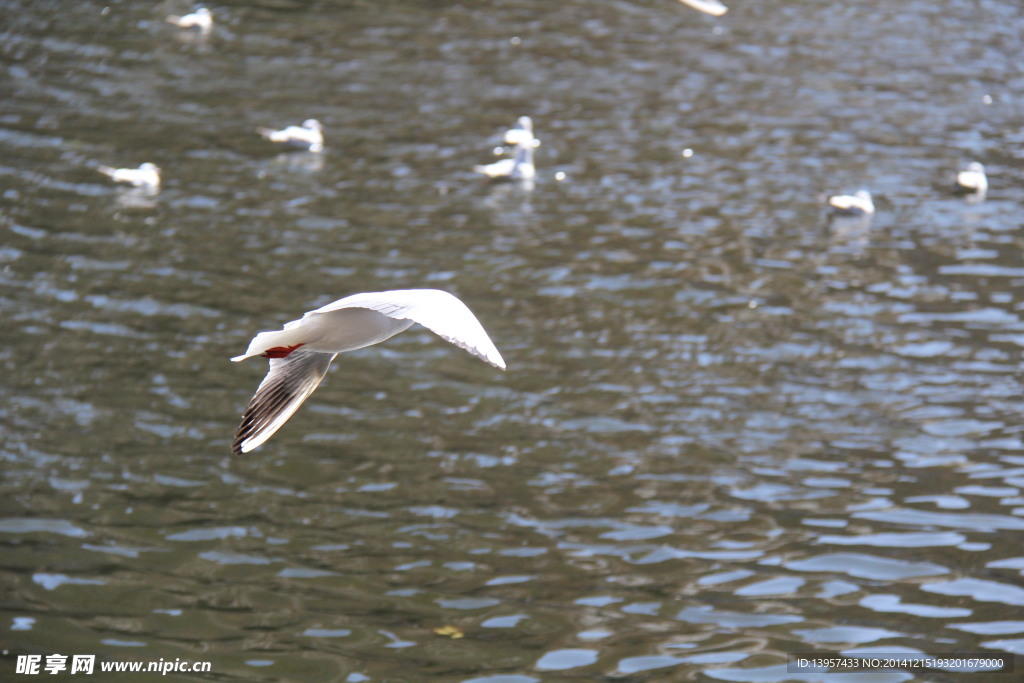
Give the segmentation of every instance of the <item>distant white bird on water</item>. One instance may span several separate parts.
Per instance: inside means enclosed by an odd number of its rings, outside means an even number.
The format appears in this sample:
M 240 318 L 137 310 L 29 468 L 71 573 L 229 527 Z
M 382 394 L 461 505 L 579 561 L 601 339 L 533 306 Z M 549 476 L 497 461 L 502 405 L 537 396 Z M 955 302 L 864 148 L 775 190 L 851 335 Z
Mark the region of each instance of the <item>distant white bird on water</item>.
M 354 294 L 306 313 L 301 319 L 287 323 L 281 331 L 261 332 L 254 337 L 245 353 L 230 360 L 237 362 L 258 355 L 270 358 L 269 370 L 246 409 L 232 444 L 232 451 L 237 454 L 249 452 L 263 443 L 281 427 L 319 385 L 336 355 L 382 342 L 418 323 L 450 342 L 500 369 L 505 369 L 505 363 L 478 320 L 463 302 L 445 291 L 428 289 L 414 289 Z
M 533 158 L 533 152 L 536 140 L 533 133 L 532 120 L 528 117 L 524 116 L 519 118 L 516 127 L 506 131 L 505 136 L 506 143 L 514 144 L 513 154 L 512 158 L 502 159 L 491 164 L 474 166 L 473 170 L 493 180 L 506 180 L 532 182 L 536 174 Z
M 978 162 L 971 162 L 965 169 L 958 172 L 955 181 L 956 190 L 961 193 L 983 195 L 987 192 L 988 186 L 988 182 L 984 166 Z
M 681 2 L 693 8 L 713 16 L 722 16 L 728 11 L 728 7 L 717 0 L 678 0 Z
M 126 183 L 138 187 L 153 189 L 159 188 L 161 181 L 159 168 L 151 163 L 147 162 L 140 165 L 137 169 L 129 168 L 115 168 L 103 165 L 98 166 L 97 170 L 117 182 Z
M 853 195 L 837 195 L 829 197 L 828 204 L 834 213 L 839 215 L 854 216 L 867 216 L 871 215 L 876 211 L 870 193 L 866 190 L 857 190 Z
M 532 181 L 536 174 L 533 158 L 533 145 L 516 145 L 513 157 L 501 160 L 485 165 L 475 165 L 473 171 L 482 174 L 493 180 L 513 180 Z
M 322 125 L 318 120 L 310 118 L 304 121 L 301 126 L 289 126 L 280 130 L 276 130 L 264 128 L 257 128 L 257 132 L 266 139 L 273 142 L 299 148 L 307 149 L 312 152 L 319 152 L 323 150 L 323 142 Z
M 503 137 L 505 145 L 529 145 L 535 147 L 539 145 L 539 141 L 534 136 L 532 119 L 528 116 L 520 116 L 514 127 L 507 130 Z
M 166 17 L 166 21 L 182 28 L 198 28 L 203 32 L 207 32 L 211 30 L 213 25 L 213 14 L 207 7 L 199 7 L 193 12 L 184 16 L 170 15 Z

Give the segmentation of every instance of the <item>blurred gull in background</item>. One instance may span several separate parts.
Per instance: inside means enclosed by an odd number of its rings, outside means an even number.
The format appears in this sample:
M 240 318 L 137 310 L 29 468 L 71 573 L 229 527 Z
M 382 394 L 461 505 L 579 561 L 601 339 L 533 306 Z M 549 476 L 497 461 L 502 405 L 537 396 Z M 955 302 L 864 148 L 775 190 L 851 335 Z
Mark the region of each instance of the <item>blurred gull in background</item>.
M 965 169 L 958 172 L 955 181 L 955 189 L 958 193 L 973 195 L 974 201 L 979 201 L 984 198 L 988 188 L 988 182 L 984 166 L 978 162 L 971 162 Z
M 504 136 L 504 142 L 514 145 L 512 158 L 502 159 L 491 164 L 474 166 L 473 170 L 493 180 L 523 181 L 527 185 L 531 185 L 536 174 L 533 158 L 533 150 L 537 143 L 533 133 L 532 121 L 527 115 L 519 118 L 515 127 L 508 130 Z
M 298 148 L 307 149 L 312 152 L 320 152 L 323 148 L 322 124 L 317 119 L 308 119 L 299 126 L 289 126 L 281 130 L 275 130 L 264 128 L 257 128 L 257 132 L 264 138 L 270 141 Z
M 528 116 L 520 116 L 514 127 L 507 130 L 503 136 L 504 144 L 509 145 L 530 145 L 535 147 L 539 146 L 539 141 L 534 136 L 532 119 Z
M 473 171 L 482 174 L 493 180 L 532 181 L 535 177 L 536 173 L 533 161 L 533 145 L 516 145 L 513 158 L 502 159 L 491 164 L 474 166 Z
M 834 214 L 846 216 L 871 216 L 875 211 L 875 207 L 872 200 L 871 194 L 866 190 L 862 189 L 857 191 L 852 195 L 836 195 L 829 197 L 828 204 Z
M 170 15 L 166 17 L 166 21 L 182 28 L 198 28 L 203 32 L 207 32 L 212 29 L 213 21 L 213 14 L 208 8 L 200 7 L 193 12 L 184 16 Z
M 713 16 L 722 16 L 729 10 L 726 6 L 717 0 L 678 0 L 681 2 L 693 8 Z
M 155 190 L 159 188 L 161 181 L 159 168 L 153 164 L 148 162 L 140 165 L 137 169 L 127 168 L 115 168 L 103 165 L 98 166 L 97 170 L 117 182 L 129 184 L 137 187 Z

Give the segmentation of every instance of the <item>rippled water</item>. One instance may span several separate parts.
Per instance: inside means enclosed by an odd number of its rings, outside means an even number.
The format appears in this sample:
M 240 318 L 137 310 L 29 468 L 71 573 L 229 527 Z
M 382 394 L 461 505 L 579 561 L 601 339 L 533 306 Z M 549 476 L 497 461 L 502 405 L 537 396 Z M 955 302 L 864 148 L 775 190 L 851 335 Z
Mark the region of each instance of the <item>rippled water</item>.
M 1024 342 L 1024 77 L 1024 12 L 1015 0 L 871 2 L 741 1 L 717 20 L 670 0 L 458 3 L 270 1 L 214 5 L 214 32 L 190 35 L 162 20 L 187 4 L 0 1 L 0 84 L 0 303 L 2 452 L 0 658 L 7 676 L 16 654 L 95 653 L 103 660 L 210 660 L 212 675 L 167 675 L 166 680 L 327 681 L 824 680 L 786 673 L 787 652 L 1024 652 L 1024 394 L 1021 383 Z M 456 292 L 477 313 L 510 366 L 503 375 L 417 328 L 385 344 L 341 357 L 315 397 L 266 446 L 240 459 L 228 454 L 237 419 L 263 374 L 263 362 L 229 363 L 254 334 L 350 292 L 428 286 Z M 492 160 L 501 132 L 523 113 L 533 116 L 540 140 L 536 189 L 488 186 L 469 169 Z M 253 132 L 316 117 L 325 123 L 326 152 L 282 154 Z M 164 169 L 164 188 L 155 196 L 112 186 L 95 165 L 135 166 L 149 160 Z M 874 191 L 879 212 L 869 221 L 829 221 L 823 197 L 864 187 Z M 948 192 L 953 172 L 971 159 L 985 162 L 992 184 L 986 201 L 973 204 Z M 848 680 L 1017 680 L 1018 675 L 888 673 Z

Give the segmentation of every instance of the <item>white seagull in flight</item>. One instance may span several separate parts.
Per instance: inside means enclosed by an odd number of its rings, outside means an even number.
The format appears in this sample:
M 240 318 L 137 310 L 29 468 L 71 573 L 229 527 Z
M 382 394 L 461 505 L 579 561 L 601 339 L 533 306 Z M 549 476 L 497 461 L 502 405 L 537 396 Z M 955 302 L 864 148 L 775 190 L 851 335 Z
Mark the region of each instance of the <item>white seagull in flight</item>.
M 159 188 L 161 181 L 159 168 L 151 163 L 147 162 L 140 165 L 137 169 L 129 168 L 115 168 L 103 165 L 98 166 L 97 170 L 117 182 L 129 184 L 135 186 L 154 190 Z
M 450 342 L 500 369 L 505 369 L 505 362 L 477 319 L 463 302 L 447 292 L 430 289 L 414 289 L 354 294 L 304 314 L 301 319 L 287 323 L 280 331 L 261 332 L 253 338 L 244 354 L 231 358 L 236 362 L 257 355 L 269 358 L 269 370 L 247 407 L 232 444 L 234 454 L 246 453 L 258 447 L 279 430 L 321 382 L 336 355 L 382 342 L 418 323 Z
M 204 33 L 211 30 L 213 23 L 213 14 L 208 8 L 200 7 L 193 12 L 184 16 L 170 15 L 166 17 L 166 21 L 182 28 L 198 28 Z
M 304 121 L 301 126 L 289 126 L 281 130 L 275 130 L 264 128 L 257 128 L 257 132 L 267 140 L 289 146 L 307 149 L 312 152 L 319 152 L 323 150 L 323 142 L 322 125 L 318 120 L 310 118 Z

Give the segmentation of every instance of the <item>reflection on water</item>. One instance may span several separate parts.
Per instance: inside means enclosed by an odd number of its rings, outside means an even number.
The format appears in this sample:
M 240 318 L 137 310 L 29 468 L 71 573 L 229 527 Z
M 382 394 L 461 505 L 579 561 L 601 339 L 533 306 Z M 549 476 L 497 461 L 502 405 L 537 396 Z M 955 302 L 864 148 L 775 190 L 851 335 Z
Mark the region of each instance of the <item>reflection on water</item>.
M 0 102 L 0 302 L 4 307 L 0 534 L 8 593 L 0 617 L 10 670 L 15 654 L 94 653 L 102 660 L 210 660 L 215 676 L 244 680 L 435 680 L 498 683 L 582 679 L 778 681 L 823 679 L 785 672 L 788 652 L 1024 653 L 1022 372 L 1024 263 L 1019 65 L 1024 22 L 1015 2 L 822 5 L 811 1 L 746 3 L 715 19 L 674 3 L 419 5 L 271 3 L 219 7 L 210 33 L 185 32 L 163 20 L 194 8 L 178 5 L 8 2 L 1 46 L 10 96 Z M 229 363 L 256 331 L 349 293 L 407 287 L 446 288 L 474 309 L 510 365 L 500 378 L 421 330 L 342 358 L 316 397 L 260 452 L 231 459 L 228 442 L 262 368 Z M 510 121 L 528 112 L 542 133 L 536 187 L 490 186 L 472 172 Z M 268 149 L 256 127 L 316 116 L 329 134 L 323 154 Z M 118 188 L 97 177 L 95 165 L 115 161 L 163 168 L 159 195 Z M 871 186 L 878 210 L 870 221 L 829 219 L 822 198 L 838 189 Z M 948 191 L 949 173 L 965 159 L 983 161 L 991 183 L 984 201 L 972 203 Z M 858 680 L 913 681 L 922 674 L 880 671 Z

